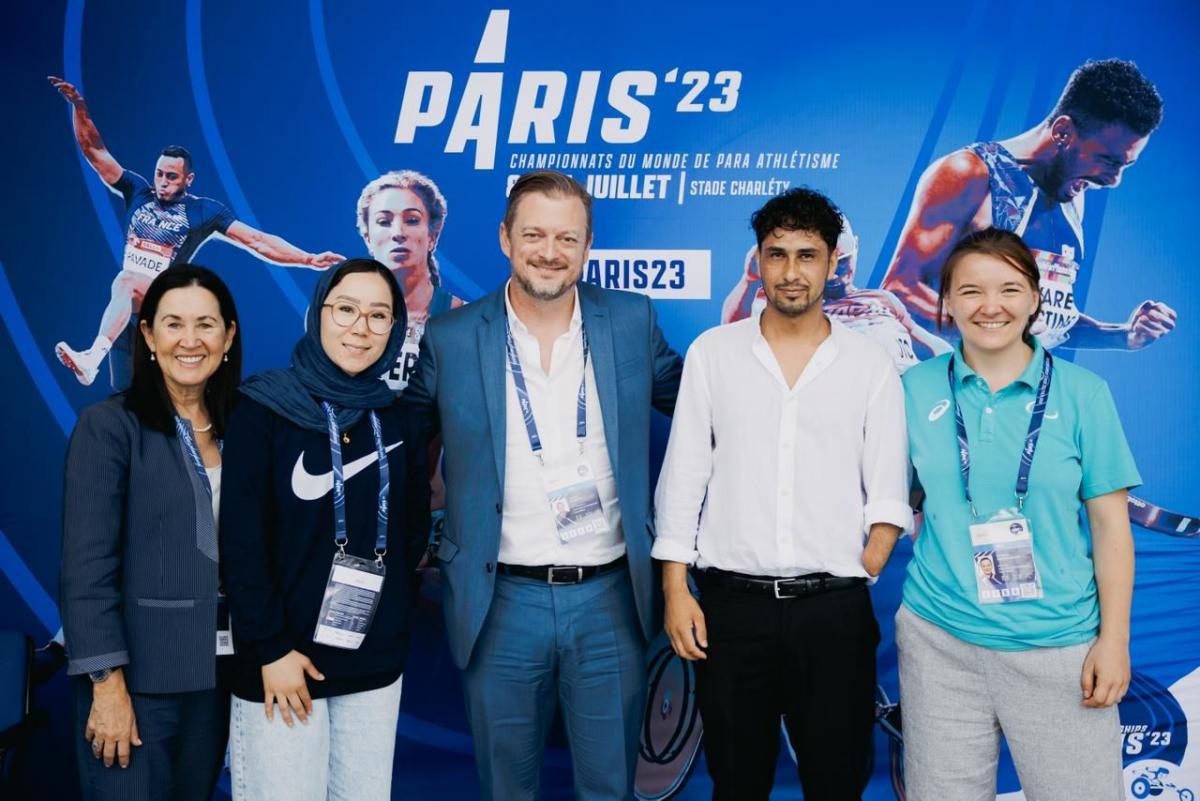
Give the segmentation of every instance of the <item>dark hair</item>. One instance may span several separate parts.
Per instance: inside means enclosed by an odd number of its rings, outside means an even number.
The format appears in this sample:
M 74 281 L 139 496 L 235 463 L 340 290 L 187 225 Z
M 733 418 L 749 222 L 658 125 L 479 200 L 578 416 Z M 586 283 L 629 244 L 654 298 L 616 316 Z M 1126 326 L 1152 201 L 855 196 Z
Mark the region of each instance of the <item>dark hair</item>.
M 329 284 L 329 288 L 324 297 L 319 299 L 322 304 L 337 285 L 348 275 L 356 273 L 375 273 L 381 276 L 387 284 L 391 294 L 393 307 L 393 315 L 400 319 L 401 310 L 405 308 L 403 292 L 393 273 L 383 264 L 376 260 L 369 258 L 352 258 L 343 262 L 334 269 L 333 276 Z
M 804 187 L 798 187 L 786 191 L 772 198 L 751 216 L 751 226 L 754 230 L 760 247 L 767 236 L 777 229 L 817 233 L 827 245 L 831 255 L 836 248 L 838 238 L 842 230 L 843 218 L 841 213 L 828 197 L 814 190 Z
M 139 327 L 134 333 L 133 352 L 133 369 L 131 385 L 124 393 L 126 407 L 133 411 L 144 425 L 172 436 L 175 432 L 173 404 L 168 394 L 162 371 L 152 362 L 150 349 Z M 153 280 L 143 298 L 138 318 L 152 328 L 161 299 L 170 290 L 192 286 L 198 286 L 211 292 L 216 298 L 226 329 L 239 321 L 233 298 L 226 284 L 213 272 L 204 267 L 181 262 L 169 267 Z M 205 404 L 217 438 L 223 435 L 241 378 L 242 356 L 241 333 L 239 325 L 228 353 L 228 361 L 222 361 L 205 385 Z
M 169 145 L 160 152 L 160 157 L 179 158 L 183 159 L 185 173 L 192 173 L 192 157 L 189 151 L 184 147 L 177 145 Z
M 1155 87 L 1141 73 L 1133 62 L 1117 59 L 1088 61 L 1073 72 L 1048 121 L 1063 115 L 1069 116 L 1081 132 L 1091 131 L 1114 123 L 1121 123 L 1140 136 L 1147 136 L 1160 124 L 1162 117 L 1162 99 Z
M 391 188 L 405 189 L 411 191 L 420 197 L 425 206 L 428 227 L 434 240 L 439 240 L 448 211 L 447 203 L 437 184 L 431 178 L 413 170 L 400 170 L 385 173 L 367 184 L 362 191 L 357 206 L 357 223 L 360 234 L 369 245 L 369 227 L 368 214 L 371 203 L 379 192 Z M 428 256 L 428 266 L 431 284 L 435 287 L 441 286 L 440 270 L 432 249 Z
M 941 331 L 945 319 L 944 304 L 955 267 L 967 254 L 979 254 L 1001 259 L 1019 271 L 1029 284 L 1038 302 L 1033 314 L 1026 323 L 1022 335 L 1026 341 L 1030 341 L 1030 330 L 1041 309 L 1040 274 L 1035 258 L 1027 244 L 1013 232 L 990 227 L 964 236 L 954 247 L 941 268 L 937 308 L 937 327 Z
M 504 218 L 505 230 L 511 230 L 518 204 L 524 196 L 533 193 L 538 193 L 554 197 L 577 197 L 585 208 L 588 237 L 592 231 L 592 198 L 585 188 L 571 176 L 555 171 L 536 171 L 521 175 L 509 191 Z

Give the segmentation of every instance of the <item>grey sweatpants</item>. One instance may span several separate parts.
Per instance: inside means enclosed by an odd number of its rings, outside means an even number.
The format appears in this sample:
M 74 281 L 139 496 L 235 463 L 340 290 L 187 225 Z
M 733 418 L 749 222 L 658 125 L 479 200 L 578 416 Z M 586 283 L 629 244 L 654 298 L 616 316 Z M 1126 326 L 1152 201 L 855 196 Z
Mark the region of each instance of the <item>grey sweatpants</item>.
M 903 724 L 905 781 L 908 801 L 995 801 L 997 768 L 1001 733 L 1007 740 L 1027 801 L 1123 801 L 1120 725 L 1116 705 L 1099 710 L 1083 706 L 1080 676 L 1090 643 L 1058 648 L 1039 648 L 1023 651 L 999 651 L 966 643 L 901 606 L 896 618 Z

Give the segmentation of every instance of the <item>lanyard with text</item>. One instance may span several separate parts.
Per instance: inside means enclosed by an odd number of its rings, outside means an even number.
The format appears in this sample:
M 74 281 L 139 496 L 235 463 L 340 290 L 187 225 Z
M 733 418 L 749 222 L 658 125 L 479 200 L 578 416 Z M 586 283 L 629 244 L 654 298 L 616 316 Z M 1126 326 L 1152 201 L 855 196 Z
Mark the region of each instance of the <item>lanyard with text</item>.
M 211 484 L 190 424 L 177 414 L 175 420 L 176 432 L 188 456 L 194 470 L 210 501 L 212 501 L 213 493 Z M 234 654 L 229 614 L 223 591 L 218 586 L 216 645 L 216 655 L 221 656 Z M 223 450 L 223 441 L 217 441 L 218 451 Z
M 328 422 L 333 478 L 333 493 L 335 528 L 335 543 L 343 555 L 348 539 L 346 521 L 343 465 L 340 430 L 333 406 L 327 402 L 322 402 Z M 388 522 L 389 467 L 379 419 L 372 409 L 369 414 L 380 470 L 378 499 L 377 532 L 375 551 L 377 559 L 380 563 L 387 550 Z
M 506 353 L 532 451 L 541 463 L 542 460 L 542 444 L 538 431 L 528 390 L 516 346 L 507 317 L 505 321 L 506 339 Z M 581 334 L 583 354 L 583 372 L 577 396 L 577 409 L 576 434 L 581 454 L 587 433 L 586 406 L 586 380 L 589 349 L 586 331 L 581 328 Z
M 369 630 L 379 604 L 386 571 L 382 560 L 387 550 L 388 500 L 390 478 L 387 452 L 384 446 L 380 422 L 373 410 L 369 414 L 380 469 L 375 560 L 363 559 L 346 553 L 345 548 L 348 543 L 341 436 L 333 406 L 327 402 L 321 402 L 327 416 L 332 466 L 336 553 L 334 557 L 313 637 L 314 642 L 342 649 L 353 650 L 361 646 Z
M 1028 490 L 1030 472 L 1047 406 L 1052 377 L 1052 359 L 1048 351 L 1044 351 L 1044 357 L 1040 380 L 1037 388 L 1028 430 L 1022 450 L 1015 491 L 1019 511 L 1023 508 L 1023 502 Z M 948 365 L 950 389 L 954 401 L 960 465 L 965 495 L 973 517 L 978 519 L 978 514 L 972 498 L 969 479 L 970 473 L 970 451 L 963 415 L 955 393 L 954 355 Z
M 576 435 L 579 449 L 578 457 L 572 460 L 555 459 L 549 464 L 543 459 L 542 444 L 537 428 L 529 393 L 512 333 L 506 317 L 506 351 L 515 389 L 532 451 L 542 467 L 541 479 L 560 544 L 567 545 L 582 538 L 607 535 L 611 530 L 603 508 L 593 468 L 583 453 L 587 432 L 586 407 L 587 401 L 586 379 L 589 349 L 586 331 L 581 329 L 583 356 L 583 372 L 576 400 Z
M 175 421 L 176 432 L 188 455 L 195 471 L 210 500 L 212 496 L 212 488 L 190 424 L 176 414 Z M 218 451 L 222 449 L 223 443 L 218 441 Z

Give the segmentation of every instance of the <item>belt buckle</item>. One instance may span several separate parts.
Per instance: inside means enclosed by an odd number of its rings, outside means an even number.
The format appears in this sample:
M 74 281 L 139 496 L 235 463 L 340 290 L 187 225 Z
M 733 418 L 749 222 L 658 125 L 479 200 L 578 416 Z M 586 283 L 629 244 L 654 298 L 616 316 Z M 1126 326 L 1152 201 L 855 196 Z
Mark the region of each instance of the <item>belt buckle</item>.
M 550 566 L 547 572 L 547 582 L 551 585 L 563 585 L 580 583 L 583 579 L 583 566 L 570 567 L 560 566 Z M 556 579 L 556 571 L 569 571 L 568 578 L 561 580 Z
M 794 582 L 796 579 L 788 578 L 783 579 L 777 579 L 772 582 L 774 593 L 774 597 L 781 600 L 798 597 L 795 586 L 786 587 L 790 590 L 794 591 L 789 594 L 781 594 L 781 586 L 786 582 Z

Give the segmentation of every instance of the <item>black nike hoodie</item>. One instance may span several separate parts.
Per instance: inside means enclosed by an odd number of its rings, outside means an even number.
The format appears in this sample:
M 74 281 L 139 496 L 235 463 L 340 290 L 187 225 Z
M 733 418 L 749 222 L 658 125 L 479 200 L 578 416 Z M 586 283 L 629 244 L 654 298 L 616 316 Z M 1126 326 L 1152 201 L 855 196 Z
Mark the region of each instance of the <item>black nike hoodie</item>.
M 229 605 L 234 642 L 233 693 L 242 700 L 263 702 L 261 667 L 295 650 L 307 655 L 325 677 L 324 682 L 306 678 L 311 697 L 324 698 L 381 688 L 394 682 L 404 670 L 418 579 L 414 570 L 426 543 L 430 522 L 427 448 L 412 419 L 399 403 L 378 410 L 390 473 L 386 576 L 375 617 L 359 649 L 345 650 L 312 642 L 335 548 L 332 490 L 332 461 L 327 433 L 303 429 L 252 399 L 243 397 L 230 417 L 224 442 L 219 524 L 220 574 Z M 342 451 L 348 537 L 347 553 L 373 559 L 380 473 L 369 415 L 365 415 L 343 435 Z

